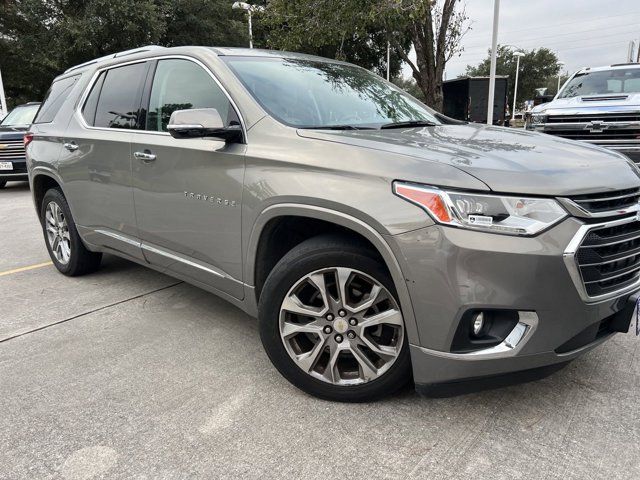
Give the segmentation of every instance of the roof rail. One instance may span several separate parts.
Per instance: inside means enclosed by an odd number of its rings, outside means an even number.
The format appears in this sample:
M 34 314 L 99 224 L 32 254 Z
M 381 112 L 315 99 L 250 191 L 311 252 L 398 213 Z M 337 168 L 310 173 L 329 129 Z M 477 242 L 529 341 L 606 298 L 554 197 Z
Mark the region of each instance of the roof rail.
M 140 47 L 111 54 L 91 60 L 69 68 L 63 73 L 65 73 L 93 64 L 109 59 L 125 56 L 157 49 L 162 49 L 166 48 L 161 46 L 155 45 L 147 45 L 149 46 Z
M 626 63 L 621 63 L 609 65 L 612 67 L 625 66 L 639 66 L 640 64 L 637 62 L 628 62 Z

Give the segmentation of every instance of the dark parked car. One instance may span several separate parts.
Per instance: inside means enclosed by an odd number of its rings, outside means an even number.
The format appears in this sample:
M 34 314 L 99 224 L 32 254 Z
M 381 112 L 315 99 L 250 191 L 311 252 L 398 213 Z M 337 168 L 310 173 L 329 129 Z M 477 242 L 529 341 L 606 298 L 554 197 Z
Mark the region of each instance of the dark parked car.
M 28 180 L 26 165 L 25 152 L 23 137 L 24 133 L 32 122 L 40 106 L 40 102 L 32 102 L 18 106 L 7 115 L 0 123 L 0 188 L 4 187 L 8 181 L 24 181 Z

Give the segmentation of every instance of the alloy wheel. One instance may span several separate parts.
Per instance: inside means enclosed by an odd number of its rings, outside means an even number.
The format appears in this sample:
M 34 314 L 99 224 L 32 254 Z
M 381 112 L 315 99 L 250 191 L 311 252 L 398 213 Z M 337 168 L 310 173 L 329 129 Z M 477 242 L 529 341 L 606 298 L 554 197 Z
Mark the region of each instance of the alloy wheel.
M 388 371 L 400 354 L 404 339 L 404 326 L 402 314 L 393 296 L 380 282 L 360 271 L 343 267 L 335 267 L 318 270 L 308 274 L 296 282 L 286 295 L 280 308 L 279 329 L 281 338 L 288 353 L 298 367 L 314 378 L 336 385 L 355 385 L 373 381 Z
M 68 224 L 63 211 L 57 203 L 53 201 L 47 205 L 45 213 L 45 224 L 47 239 L 52 252 L 56 260 L 61 264 L 68 264 L 71 256 L 71 242 Z

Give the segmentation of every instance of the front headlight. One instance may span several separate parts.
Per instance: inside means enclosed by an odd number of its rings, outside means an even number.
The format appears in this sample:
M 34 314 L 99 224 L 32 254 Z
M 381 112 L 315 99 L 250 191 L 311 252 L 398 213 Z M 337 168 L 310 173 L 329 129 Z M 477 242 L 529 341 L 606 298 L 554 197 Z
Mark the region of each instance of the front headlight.
M 518 235 L 534 235 L 557 223 L 568 215 L 555 199 L 496 195 L 442 190 L 438 188 L 394 181 L 394 193 L 399 196 L 419 206 L 432 216 L 437 223 L 464 228 L 488 231 L 496 233 Z
M 532 113 L 530 116 L 530 123 L 533 124 L 541 124 L 545 123 L 546 119 L 546 115 L 542 114 Z

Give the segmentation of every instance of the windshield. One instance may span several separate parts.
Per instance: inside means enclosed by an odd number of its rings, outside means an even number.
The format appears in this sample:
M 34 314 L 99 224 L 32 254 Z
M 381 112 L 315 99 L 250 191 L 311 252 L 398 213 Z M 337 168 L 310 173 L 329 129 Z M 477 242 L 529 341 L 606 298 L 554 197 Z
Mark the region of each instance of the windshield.
M 0 125 L 4 126 L 25 125 L 30 125 L 32 122 L 39 108 L 40 104 L 30 105 L 17 107 L 8 114 L 0 123 Z
M 618 69 L 605 71 L 589 72 L 582 72 L 575 75 L 564 88 L 561 92 L 559 98 L 568 98 L 578 96 L 615 94 L 636 93 L 640 93 L 640 68 L 633 68 L 631 69 Z
M 252 57 L 232 57 L 222 57 L 262 107 L 280 122 L 299 128 L 326 128 L 335 127 L 378 128 L 383 125 L 396 122 L 416 121 L 442 124 L 427 107 L 365 69 L 347 64 L 303 59 Z

